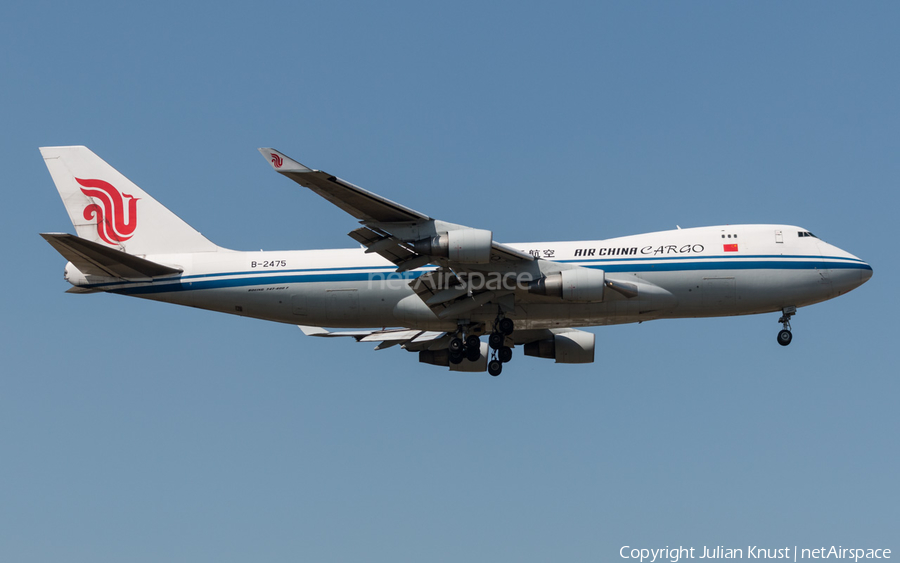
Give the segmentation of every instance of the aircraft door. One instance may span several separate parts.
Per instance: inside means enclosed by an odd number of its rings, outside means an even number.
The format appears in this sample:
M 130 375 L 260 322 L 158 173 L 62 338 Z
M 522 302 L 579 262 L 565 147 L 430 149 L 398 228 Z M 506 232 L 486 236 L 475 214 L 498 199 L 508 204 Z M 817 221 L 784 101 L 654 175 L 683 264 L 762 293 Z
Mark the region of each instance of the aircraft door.
M 704 309 L 713 308 L 729 308 L 733 306 L 735 302 L 735 278 L 730 277 L 726 278 L 703 278 L 702 301 Z
M 308 316 L 309 312 L 306 301 L 306 296 L 303 294 L 296 294 L 292 296 L 291 301 L 292 311 L 294 315 L 301 316 Z
M 328 290 L 326 293 L 326 321 L 329 326 L 343 326 L 340 324 L 350 321 L 357 321 L 359 316 L 359 302 L 358 291 L 355 289 L 343 289 L 341 290 Z

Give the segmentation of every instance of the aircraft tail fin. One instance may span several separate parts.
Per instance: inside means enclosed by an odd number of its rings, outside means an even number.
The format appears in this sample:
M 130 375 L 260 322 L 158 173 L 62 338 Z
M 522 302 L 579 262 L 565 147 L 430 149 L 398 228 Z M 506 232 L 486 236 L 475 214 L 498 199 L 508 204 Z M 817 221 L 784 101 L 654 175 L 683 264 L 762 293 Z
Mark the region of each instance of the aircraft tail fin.
M 63 147 L 41 147 L 41 152 L 77 233 L 80 238 L 134 255 L 187 253 L 193 252 L 216 251 L 218 247 L 83 145 Z

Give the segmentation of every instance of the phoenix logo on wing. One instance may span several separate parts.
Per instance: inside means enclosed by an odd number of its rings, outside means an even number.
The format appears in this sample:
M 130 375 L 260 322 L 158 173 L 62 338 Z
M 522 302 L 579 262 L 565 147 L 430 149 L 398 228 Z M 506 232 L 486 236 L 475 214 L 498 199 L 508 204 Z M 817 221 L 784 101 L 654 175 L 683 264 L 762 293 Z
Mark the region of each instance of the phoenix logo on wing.
M 97 179 L 81 179 L 76 177 L 75 180 L 82 186 L 81 190 L 86 196 L 93 198 L 95 202 L 85 207 L 83 213 L 84 219 L 96 221 L 98 234 L 101 239 L 111 245 L 116 245 L 129 239 L 133 236 L 137 225 L 137 203 L 139 199 L 127 194 L 122 194 L 110 183 Z M 125 198 L 129 199 L 126 218 Z
M 280 168 L 283 164 L 283 159 L 277 154 L 273 153 L 271 161 L 275 167 L 276 168 Z

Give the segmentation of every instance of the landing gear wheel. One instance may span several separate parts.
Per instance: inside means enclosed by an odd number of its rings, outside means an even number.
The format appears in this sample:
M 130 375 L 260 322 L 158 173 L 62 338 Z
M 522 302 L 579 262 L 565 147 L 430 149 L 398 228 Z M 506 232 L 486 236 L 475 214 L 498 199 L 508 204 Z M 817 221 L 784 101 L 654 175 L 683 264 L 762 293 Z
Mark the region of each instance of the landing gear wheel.
M 777 338 L 778 343 L 783 346 L 786 346 L 790 344 L 792 340 L 792 335 L 791 331 L 784 329 L 779 332 Z
M 778 333 L 777 340 L 781 346 L 786 346 L 790 344 L 792 340 L 792 335 L 791 330 L 790 319 L 796 312 L 796 307 L 790 306 L 782 309 L 782 315 L 778 322 L 782 324 L 782 330 Z
M 501 374 L 502 368 L 502 363 L 497 360 L 491 360 L 488 364 L 488 371 L 491 376 L 497 376 Z
M 465 352 L 465 356 L 470 362 L 474 362 L 478 360 L 481 356 L 480 345 L 476 345 L 475 347 L 471 347 L 467 346 Z
M 502 334 L 507 336 L 512 334 L 514 330 L 514 322 L 508 318 L 504 318 L 499 321 L 498 325 L 498 329 Z
M 503 347 L 505 339 L 504 335 L 498 332 L 492 332 L 489 337 L 489 345 L 491 349 L 497 350 Z
M 465 340 L 465 347 L 468 349 L 480 349 L 480 338 L 475 335 L 469 335 Z
M 464 346 L 463 340 L 457 337 L 452 339 L 449 344 L 448 348 L 451 354 L 456 353 L 462 353 Z
M 509 362 L 512 358 L 512 349 L 506 346 L 502 346 L 498 351 L 498 358 L 501 363 L 505 363 Z
M 451 351 L 449 354 L 449 363 L 456 365 L 461 363 L 465 357 L 462 352 L 455 352 Z

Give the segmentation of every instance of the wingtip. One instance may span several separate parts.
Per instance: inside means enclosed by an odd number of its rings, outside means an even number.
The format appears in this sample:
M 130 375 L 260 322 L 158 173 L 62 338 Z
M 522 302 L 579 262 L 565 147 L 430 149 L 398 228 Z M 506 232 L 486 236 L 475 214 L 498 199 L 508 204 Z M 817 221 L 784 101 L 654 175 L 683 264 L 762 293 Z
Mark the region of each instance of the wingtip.
M 311 172 L 311 169 L 299 163 L 273 148 L 266 147 L 258 149 L 259 151 L 277 172 Z

